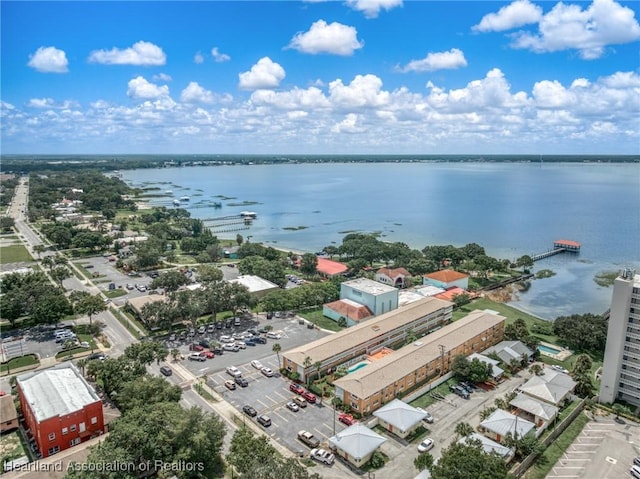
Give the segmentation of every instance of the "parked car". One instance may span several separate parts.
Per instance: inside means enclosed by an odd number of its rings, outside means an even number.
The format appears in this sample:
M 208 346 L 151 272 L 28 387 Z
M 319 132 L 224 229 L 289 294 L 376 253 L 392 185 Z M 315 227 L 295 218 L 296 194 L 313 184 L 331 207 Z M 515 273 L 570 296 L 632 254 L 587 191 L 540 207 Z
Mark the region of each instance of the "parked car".
M 636 456 L 638 457 L 635 457 L 633 461 L 634 463 L 634 465 L 640 466 L 640 456 Z
M 218 329 L 222 329 L 223 327 L 223 323 L 221 321 L 217 321 L 215 324 L 215 328 Z
M 172 369 L 167 366 L 164 366 L 160 367 L 160 372 L 165 376 L 171 376 L 172 374 Z
M 258 344 L 266 344 L 267 342 L 268 341 L 264 338 L 259 336 L 255 338 L 254 339 L 255 343 Z
M 239 349 L 246 349 L 246 343 L 245 345 L 244 341 L 235 341 L 237 342 L 233 343 Z
M 90 360 L 104 360 L 106 357 L 104 353 L 100 352 L 96 353 L 94 353 L 88 356 L 87 359 Z
M 303 397 L 299 396 L 294 396 L 296 397 L 292 398 L 292 401 L 298 405 L 299 407 L 304 408 L 307 406 L 307 402 L 306 401 Z
M 418 446 L 418 450 L 421 454 L 422 453 L 426 452 L 433 448 L 434 444 L 434 443 L 433 439 L 429 438 L 425 438 Z
M 200 340 L 198 344 L 204 348 L 210 349 L 210 342 L 206 340 Z
M 205 351 L 201 352 L 201 355 L 204 355 L 207 359 L 211 359 L 215 358 L 215 353 L 209 350 L 207 351 Z
M 256 342 L 252 339 L 246 338 L 248 339 L 244 339 L 244 343 L 246 346 L 250 346 L 254 347 L 256 346 Z
M 193 343 L 189 345 L 189 350 L 191 351 L 195 351 L 199 352 L 204 350 L 204 348 L 202 345 L 195 343 Z
M 222 345 L 223 350 L 228 351 L 238 352 L 240 348 L 234 343 L 226 343 Z
M 169 335 L 168 340 L 168 341 L 172 342 L 176 341 L 176 335 L 173 333 Z
M 473 389 L 465 384 L 464 382 L 460 382 L 458 385 L 458 386 L 466 391 L 470 394 L 473 393 Z
M 288 401 L 286 404 L 286 407 L 290 410 L 294 412 L 298 412 L 300 408 L 296 403 L 292 401 Z
M 257 415 L 257 411 L 253 407 L 249 405 L 246 405 L 242 407 L 244 413 L 251 417 L 255 417 Z
M 459 386 L 455 385 L 450 385 L 449 390 L 450 388 L 450 391 L 465 399 L 469 399 L 470 397 L 469 393 L 463 388 Z
M 257 418 L 257 422 L 261 424 L 262 426 L 267 427 L 271 425 L 271 420 L 268 416 L 264 415 L 259 415 Z
M 418 407 L 415 409 L 417 409 L 427 415 L 422 419 L 425 422 L 430 424 L 434 422 L 434 419 L 432 415 L 427 411 L 422 408 Z
M 236 326 L 240 326 L 241 322 L 240 323 L 240 318 L 236 317 L 235 319 L 234 317 L 234 325 Z
M 230 328 L 232 327 L 232 323 L 231 319 L 227 319 L 225 322 L 225 328 Z
M 312 393 L 308 391 L 304 391 L 306 392 L 302 393 L 302 397 L 308 402 L 312 404 L 315 404 L 316 400 L 316 396 Z
M 223 355 L 223 349 L 217 346 L 214 346 L 210 348 L 210 351 L 214 353 L 216 355 Z
M 551 368 L 557 371 L 567 374 L 570 372 L 565 368 L 559 365 L 552 365 Z
M 341 413 L 338 418 L 339 421 L 348 426 L 350 426 L 357 423 L 357 422 L 354 417 L 350 414 L 345 413 Z
M 276 332 L 270 331 L 266 333 L 266 337 L 272 339 L 281 339 L 281 334 Z
M 273 376 L 273 372 L 270 368 L 266 367 L 263 367 L 261 370 L 262 374 L 266 376 L 267 377 L 271 377 Z
M 206 326 L 203 325 L 199 327 L 197 331 L 199 335 L 200 334 L 204 334 L 206 331 Z
M 234 366 L 228 366 L 226 369 L 227 374 L 228 374 L 235 378 L 240 377 L 242 376 L 242 372 L 236 367 Z
M 207 332 L 210 333 L 214 332 L 215 328 L 215 325 L 213 324 L 209 324 L 207 328 Z
M 299 395 L 303 394 L 305 391 L 305 389 L 301 386 L 295 383 L 290 383 L 289 390 Z M 253 365 L 253 360 L 252 363 Z
M 640 466 L 636 465 L 634 465 L 630 468 L 630 472 L 633 477 L 637 479 L 640 479 Z
M 234 381 L 230 380 L 225 380 L 225 384 L 224 382 L 225 387 L 226 387 L 231 390 L 235 390 L 236 389 L 236 385 Z
M 234 380 L 236 384 L 244 388 L 245 386 L 246 388 L 249 384 L 248 381 L 244 378 L 240 377 L 236 377 Z
M 302 430 L 297 433 L 297 438 L 301 441 L 306 445 L 312 448 L 317 448 L 320 443 L 319 439 L 315 437 L 312 433 L 305 430 Z
M 206 361 L 206 356 L 205 356 L 198 352 L 193 352 L 188 355 L 188 360 L 193 361 L 202 361 L 200 362 Z
M 231 336 L 227 335 L 224 335 L 220 336 L 220 342 L 225 343 L 232 343 L 235 341 Z
M 260 370 L 264 367 L 262 363 L 258 360 L 252 360 L 251 363 L 252 366 L 257 369 Z
M 319 448 L 315 448 L 311 450 L 310 455 L 313 459 L 328 465 L 332 465 L 335 460 L 334 454 L 324 449 Z
M 477 387 L 476 384 L 470 381 L 461 381 L 461 384 L 465 386 L 467 389 L 476 390 L 478 389 L 478 385 Z

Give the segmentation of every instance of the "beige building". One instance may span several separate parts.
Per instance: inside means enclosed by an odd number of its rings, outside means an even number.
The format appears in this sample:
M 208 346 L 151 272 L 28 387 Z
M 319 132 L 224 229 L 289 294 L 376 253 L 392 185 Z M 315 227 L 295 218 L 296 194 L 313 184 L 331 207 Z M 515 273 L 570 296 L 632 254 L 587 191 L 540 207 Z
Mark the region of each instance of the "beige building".
M 283 367 L 292 372 L 298 372 L 302 380 L 306 379 L 306 374 L 316 374 L 315 363 L 320 362 L 322 371 L 342 365 L 357 361 L 388 346 L 398 345 L 404 342 L 408 333 L 412 332 L 419 336 L 442 326 L 450 321 L 453 307 L 452 303 L 434 298 L 425 299 L 376 317 L 358 325 L 290 350 L 283 353 Z M 312 366 L 305 370 L 304 365 L 307 356 Z
M 8 394 L 0 397 L 0 433 L 2 433 L 13 430 L 18 428 L 19 425 L 17 412 L 12 395 Z
M 453 360 L 457 355 L 467 356 L 472 353 L 481 351 L 503 339 L 505 317 L 494 312 L 475 310 L 459 320 L 445 326 L 339 379 L 334 382 L 336 396 L 360 414 L 367 414 L 418 384 L 427 382 L 450 371 Z

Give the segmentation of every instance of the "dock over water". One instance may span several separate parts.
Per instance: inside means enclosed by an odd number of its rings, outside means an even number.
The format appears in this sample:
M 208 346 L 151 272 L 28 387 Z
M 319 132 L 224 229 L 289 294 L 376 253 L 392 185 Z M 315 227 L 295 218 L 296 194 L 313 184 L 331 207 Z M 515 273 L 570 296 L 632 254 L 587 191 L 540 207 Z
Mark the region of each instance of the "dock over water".
M 581 245 L 578 241 L 560 239 L 553 242 L 553 249 L 537 254 L 531 255 L 532 260 L 536 261 L 558 254 L 566 252 L 579 253 L 580 251 Z

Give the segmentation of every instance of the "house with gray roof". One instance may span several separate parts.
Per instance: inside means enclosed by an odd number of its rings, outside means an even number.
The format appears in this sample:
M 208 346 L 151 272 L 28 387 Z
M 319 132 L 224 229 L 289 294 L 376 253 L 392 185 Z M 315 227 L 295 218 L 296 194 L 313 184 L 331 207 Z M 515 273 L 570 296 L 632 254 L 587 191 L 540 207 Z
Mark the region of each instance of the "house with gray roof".
M 379 425 L 385 428 L 390 432 L 402 438 L 406 437 L 415 431 L 421 424 L 422 420 L 426 417 L 427 413 L 416 408 L 398 399 L 395 399 L 373 412 L 373 416 L 377 417 Z
M 487 437 L 497 442 L 501 443 L 508 434 L 515 438 L 519 439 L 531 434 L 535 434 L 535 424 L 523 418 L 519 417 L 501 409 L 497 409 L 486 419 L 480 423 L 478 430 Z
M 518 394 L 509 404 L 515 408 L 520 412 L 527 414 L 535 423 L 538 428 L 542 427 L 546 423 L 548 423 L 554 420 L 558 413 L 558 407 L 536 399 L 525 394 Z
M 529 362 L 533 360 L 534 356 L 534 351 L 532 350 L 521 341 L 503 341 L 483 351 L 484 356 L 494 353 L 507 365 L 513 360 L 522 361 L 523 355 L 526 356 Z
M 575 381 L 567 374 L 548 368 L 544 368 L 542 374 L 534 376 L 524 384 L 518 388 L 519 391 L 531 397 L 555 406 L 559 406 L 569 399 L 576 385 Z
M 381 445 L 386 442 L 385 438 L 362 424 L 356 423 L 333 436 L 328 439 L 329 443 L 336 453 L 350 463 L 359 468 L 368 462 Z
M 492 378 L 495 382 L 501 379 L 504 373 L 504 370 L 498 366 L 500 362 L 494 359 L 492 359 L 482 354 L 478 353 L 473 353 L 466 357 L 469 362 L 470 362 L 476 359 L 481 362 L 486 364 L 490 364 L 492 367 Z
M 458 440 L 459 443 L 468 443 L 472 441 L 479 441 L 484 451 L 489 454 L 496 454 L 506 462 L 509 462 L 513 458 L 515 453 L 514 449 L 503 445 L 483 435 L 476 433 L 472 433 L 471 435 L 463 437 Z

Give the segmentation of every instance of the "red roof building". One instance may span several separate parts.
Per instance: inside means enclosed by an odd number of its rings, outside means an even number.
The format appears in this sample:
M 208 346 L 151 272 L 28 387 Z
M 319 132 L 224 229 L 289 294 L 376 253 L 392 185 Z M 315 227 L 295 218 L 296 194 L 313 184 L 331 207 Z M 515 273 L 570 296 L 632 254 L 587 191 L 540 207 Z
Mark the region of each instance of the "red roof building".
M 365 306 L 348 299 L 342 299 L 323 305 L 323 314 L 334 319 L 342 317 L 346 319 L 349 326 L 360 323 L 361 321 L 374 316 L 371 310 Z
M 317 271 L 320 274 L 327 277 L 330 277 L 344 273 L 348 270 L 348 266 L 342 263 L 324 258 L 318 257 Z
M 459 287 L 463 289 L 468 289 L 468 275 L 451 269 L 447 269 L 423 275 L 423 284 L 430 285 L 446 289 L 454 287 Z
M 376 273 L 375 279 L 379 282 L 399 288 L 403 288 L 407 286 L 406 278 L 410 278 L 411 274 L 404 268 L 380 268 Z

